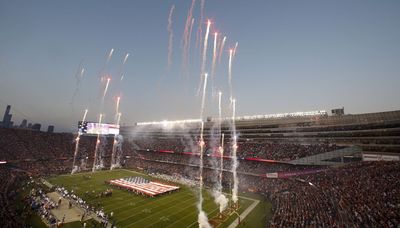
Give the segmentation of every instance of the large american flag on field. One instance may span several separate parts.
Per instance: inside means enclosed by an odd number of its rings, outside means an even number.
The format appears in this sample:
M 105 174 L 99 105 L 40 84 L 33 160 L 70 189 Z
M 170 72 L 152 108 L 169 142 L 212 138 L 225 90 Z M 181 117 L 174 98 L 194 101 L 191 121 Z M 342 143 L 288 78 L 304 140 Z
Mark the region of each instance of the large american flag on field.
M 122 178 L 120 179 L 111 180 L 110 179 L 109 184 L 123 188 L 129 190 L 139 193 L 142 193 L 149 196 L 154 196 L 172 191 L 179 189 L 179 187 L 151 181 L 141 181 L 131 180 L 128 178 Z

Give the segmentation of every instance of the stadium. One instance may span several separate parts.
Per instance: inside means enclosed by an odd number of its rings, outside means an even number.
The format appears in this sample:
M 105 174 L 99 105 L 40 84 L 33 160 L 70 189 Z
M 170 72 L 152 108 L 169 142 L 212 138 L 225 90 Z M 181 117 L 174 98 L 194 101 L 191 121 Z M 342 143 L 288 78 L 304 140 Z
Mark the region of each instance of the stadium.
M 0 228 L 90 228 L 94 227 L 115 228 L 215 228 L 380 227 L 400 227 L 400 92 L 399 64 L 400 58 L 400 1 L 270 1 L 214 0 L 122 1 L 0 1 L 0 110 L 5 110 L 0 126 Z
M 397 226 L 399 219 L 397 207 L 400 169 L 399 164 L 400 111 L 350 115 L 328 115 L 324 112 L 290 113 L 272 116 L 259 116 L 237 117 L 236 125 L 239 136 L 237 154 L 238 158 L 239 200 L 238 209 L 230 200 L 232 180 L 232 160 L 230 143 L 231 127 L 223 120 L 220 134 L 225 134 L 224 156 L 219 155 L 213 136 L 216 120 L 209 117 L 205 125 L 204 189 L 205 207 L 210 223 L 218 227 L 231 227 L 240 215 L 241 220 L 236 227 L 278 227 L 315 226 L 339 227 L 351 224 L 358 227 L 371 226 Z M 48 133 L 17 129 L 1 128 L 1 159 L 7 163 L 1 165 L 2 187 L 2 209 L 3 227 L 23 227 L 25 222 L 36 224 L 41 221 L 39 215 L 54 222 L 54 218 L 67 217 L 65 227 L 79 227 L 86 220 L 88 225 L 105 222 L 116 227 L 197 227 L 195 190 L 198 185 L 199 151 L 196 143 L 199 136 L 199 123 L 181 121 L 138 124 L 120 128 L 123 136 L 121 167 L 110 170 L 113 137 L 103 136 L 107 142 L 103 152 L 104 170 L 92 173 L 93 153 L 97 136 L 81 135 L 78 159 L 81 172 L 71 175 L 74 149 L 74 135 L 65 133 Z M 172 191 L 153 196 L 110 184 L 106 181 L 136 176 L 136 181 L 155 180 L 168 186 L 177 186 Z M 222 188 L 229 201 L 220 218 L 218 203 L 214 202 L 212 192 L 218 181 L 221 160 L 223 164 L 222 173 Z M 59 207 L 51 206 L 33 210 L 26 207 L 39 199 L 45 205 L 55 203 L 62 195 L 63 201 Z M 65 213 L 77 213 L 75 217 L 71 215 L 62 215 L 57 211 L 67 206 L 67 201 L 71 202 L 72 208 L 64 208 Z M 35 192 L 36 199 L 32 194 L 40 188 L 41 193 Z M 82 211 L 86 214 L 82 221 Z

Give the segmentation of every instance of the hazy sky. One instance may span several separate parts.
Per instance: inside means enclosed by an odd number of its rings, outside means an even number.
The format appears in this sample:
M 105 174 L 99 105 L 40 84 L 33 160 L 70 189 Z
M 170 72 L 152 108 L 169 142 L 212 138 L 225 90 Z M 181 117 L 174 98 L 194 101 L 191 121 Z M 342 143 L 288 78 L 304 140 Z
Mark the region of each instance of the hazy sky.
M 228 50 L 239 42 L 236 55 L 232 65 L 233 96 L 237 99 L 237 115 L 248 115 L 329 109 L 344 106 L 346 113 L 374 112 L 400 109 L 400 1 L 337 0 L 333 1 L 235 0 L 205 0 L 204 18 L 199 24 L 201 0 L 197 0 L 193 12 L 194 24 L 191 38 L 189 74 L 183 74 L 182 43 L 185 24 L 191 1 L 166 0 L 108 1 L 93 0 L 43 1 L 0 1 L 0 108 L 1 118 L 7 103 L 12 105 L 13 121 L 19 124 L 24 117 L 30 122 L 41 122 L 44 128 L 53 123 L 58 131 L 72 131 L 82 117 L 85 108 L 89 108 L 88 119 L 96 121 L 100 112 L 106 115 L 105 122 L 113 122 L 116 97 L 121 94 L 122 123 L 129 124 L 140 121 L 184 119 L 200 117 L 200 98 L 197 94 L 200 72 L 202 50 L 196 47 L 196 36 L 200 23 L 204 40 L 207 18 L 212 21 L 207 52 L 206 71 L 210 73 L 213 48 L 213 32 L 225 34 L 227 38 L 221 62 L 217 62 L 214 83 L 208 82 L 205 116 L 217 113 L 217 99 L 211 91 L 223 90 L 224 115 L 230 115 L 227 107 L 229 94 L 228 73 Z M 172 15 L 173 45 L 171 67 L 167 67 L 169 34 L 167 30 L 168 17 L 172 4 L 176 7 Z M 101 97 L 105 84 L 99 80 L 103 75 L 109 75 L 111 82 L 102 108 Z M 81 62 L 86 71 L 78 84 L 76 76 Z M 112 47 L 115 52 L 107 64 L 107 56 Z M 131 53 L 126 64 L 121 66 L 126 53 Z M 120 73 L 125 73 L 124 80 L 120 80 Z

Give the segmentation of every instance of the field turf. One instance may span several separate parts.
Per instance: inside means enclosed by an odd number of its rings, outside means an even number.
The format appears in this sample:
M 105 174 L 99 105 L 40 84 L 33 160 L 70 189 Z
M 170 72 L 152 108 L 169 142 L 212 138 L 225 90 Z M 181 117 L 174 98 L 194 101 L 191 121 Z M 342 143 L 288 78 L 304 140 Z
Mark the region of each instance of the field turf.
M 101 171 L 94 173 L 83 173 L 71 175 L 63 175 L 48 179 L 50 183 L 65 187 L 69 190 L 74 190 L 74 192 L 85 200 L 91 205 L 97 207 L 102 207 L 107 214 L 114 213 L 113 217 L 110 221 L 115 221 L 117 227 L 139 227 L 143 228 L 148 227 L 198 227 L 197 218 L 197 196 L 196 189 L 192 189 L 187 186 L 175 183 L 170 183 L 181 187 L 181 189 L 170 194 L 162 195 L 153 198 L 137 195 L 126 190 L 121 190 L 105 184 L 106 180 L 132 176 L 140 176 L 154 181 L 154 178 L 138 172 L 126 170 L 115 170 L 113 171 Z M 249 214 L 240 227 L 265 227 L 265 219 L 270 218 L 270 204 L 264 201 L 262 197 L 251 196 L 252 199 L 239 197 L 240 206 L 239 213 L 241 213 L 256 200 L 261 200 L 255 209 Z M 205 189 L 204 194 L 203 208 L 210 219 L 218 214 L 219 208 L 214 202 L 211 195 Z M 112 187 L 113 193 L 111 197 L 98 198 L 94 196 L 107 189 Z M 223 223 L 218 227 L 228 227 L 237 216 L 233 215 Z M 95 193 L 85 194 L 86 191 L 92 192 L 94 189 Z M 168 183 L 164 179 L 159 182 Z

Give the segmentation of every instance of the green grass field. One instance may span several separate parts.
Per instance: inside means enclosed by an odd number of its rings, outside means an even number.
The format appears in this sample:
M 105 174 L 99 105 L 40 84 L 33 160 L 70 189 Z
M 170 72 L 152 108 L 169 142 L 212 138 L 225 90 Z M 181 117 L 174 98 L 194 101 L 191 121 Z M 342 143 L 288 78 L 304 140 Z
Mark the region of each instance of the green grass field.
M 102 207 L 107 214 L 114 213 L 113 219 L 116 221 L 116 227 L 198 227 L 197 218 L 198 211 L 196 207 L 197 199 L 195 190 L 180 184 L 172 183 L 181 187 L 179 191 L 172 193 L 151 198 L 140 196 L 128 191 L 113 188 L 113 193 L 111 197 L 97 198 L 93 196 L 84 196 L 86 191 L 94 191 L 99 193 L 111 187 L 103 182 L 112 179 L 133 176 L 142 176 L 148 179 L 155 179 L 146 175 L 132 171 L 126 170 L 115 170 L 113 171 L 102 171 L 94 173 L 83 173 L 71 175 L 63 175 L 48 179 L 50 183 L 63 186 L 70 190 L 74 190 L 74 192 L 85 200 L 91 205 Z M 265 222 L 270 216 L 271 205 L 261 197 L 245 194 L 247 195 L 240 195 L 239 202 L 241 206 L 239 210 L 239 215 L 256 200 L 260 201 L 239 227 L 265 227 Z M 203 208 L 210 219 L 218 214 L 219 208 L 214 202 L 211 195 L 205 189 Z M 218 227 L 227 227 L 238 217 L 233 215 Z M 90 176 L 91 178 L 84 178 L 84 176 Z M 169 183 L 163 180 L 159 182 Z

